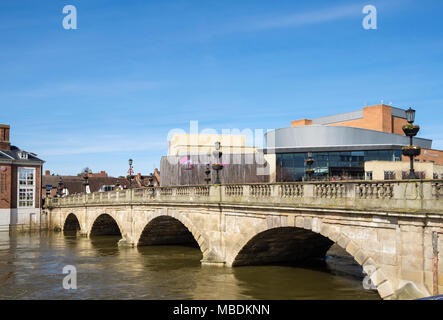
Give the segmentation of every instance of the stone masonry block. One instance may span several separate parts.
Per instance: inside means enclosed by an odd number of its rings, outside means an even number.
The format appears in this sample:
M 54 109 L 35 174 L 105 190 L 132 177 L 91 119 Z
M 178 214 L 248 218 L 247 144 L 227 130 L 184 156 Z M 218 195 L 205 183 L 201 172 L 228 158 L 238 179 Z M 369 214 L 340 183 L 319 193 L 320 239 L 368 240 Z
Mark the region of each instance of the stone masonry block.
M 320 230 L 320 234 L 321 234 L 326 237 L 330 236 L 329 235 L 330 228 L 329 225 L 323 223 Z
M 381 256 L 381 260 L 382 264 L 387 265 L 396 266 L 398 263 L 398 258 L 396 254 L 391 254 L 383 253 Z
M 424 277 L 424 275 L 422 271 L 415 271 L 401 269 L 401 280 L 405 280 L 415 282 L 413 283 L 419 284 L 423 283 Z
M 389 281 L 385 281 L 387 282 L 382 283 L 377 289 L 381 298 L 384 299 L 385 299 L 394 294 L 394 291 L 390 282 Z
M 351 241 L 350 240 L 347 236 L 343 235 L 341 235 L 338 240 L 337 243 L 341 248 L 346 248 L 347 244 Z
M 312 218 L 310 217 L 305 217 L 304 220 L 304 228 L 310 230 L 312 229 Z
M 357 244 L 353 241 L 350 241 L 346 247 L 346 251 L 352 256 L 354 256 L 356 252 L 357 252 L 359 248 Z
M 377 286 L 378 286 L 387 279 L 386 275 L 383 273 L 381 269 L 377 269 L 371 276 L 371 280 L 374 285 Z
M 354 258 L 361 266 L 364 263 L 367 258 L 367 255 L 363 252 L 361 251 L 363 250 L 359 250 L 355 253 Z
M 302 217 L 296 217 L 296 227 L 301 228 L 305 227 L 304 226 L 304 218 Z

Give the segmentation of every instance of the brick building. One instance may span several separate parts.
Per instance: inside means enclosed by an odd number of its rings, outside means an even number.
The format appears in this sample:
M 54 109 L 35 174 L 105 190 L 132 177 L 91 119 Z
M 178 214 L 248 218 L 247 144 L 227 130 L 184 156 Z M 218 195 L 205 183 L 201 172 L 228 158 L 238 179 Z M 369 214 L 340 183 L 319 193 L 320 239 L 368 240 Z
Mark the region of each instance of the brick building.
M 275 164 L 275 175 L 271 175 L 271 181 L 300 181 L 307 178 L 307 169 L 314 169 L 312 178 L 321 180 L 336 179 L 365 179 L 364 164 L 369 161 L 386 161 L 391 162 L 409 161 L 409 157 L 402 156 L 402 147 L 410 143 L 409 139 L 402 130 L 403 125 L 407 124 L 406 110 L 382 104 L 368 107 L 356 111 L 312 119 L 302 119 L 291 122 L 291 127 L 280 128 L 269 132 L 265 135 L 267 148 L 263 150 L 268 156 L 268 161 Z M 421 155 L 414 160 L 421 163 L 430 162 L 436 165 L 443 165 L 443 151 L 432 148 L 432 140 L 418 137 L 414 137 L 413 143 L 422 149 Z M 307 161 L 311 157 L 314 161 L 312 168 L 308 168 Z
M 10 143 L 10 125 L 0 125 L 0 231 L 8 231 L 36 229 L 40 228 L 41 209 L 41 174 L 44 161 L 38 158 L 36 154 L 22 150 Z
M 313 120 L 309 119 L 296 120 L 291 122 L 291 127 L 310 125 L 324 125 L 350 127 L 371 130 L 405 136 L 401 126 L 408 124 L 404 110 L 386 105 L 382 104 L 373 106 L 365 107 L 361 110 L 337 115 L 318 118 Z M 416 162 L 430 162 L 439 165 L 443 165 L 443 151 L 434 149 L 423 148 L 420 156 L 416 157 Z M 403 156 L 402 161 L 409 161 L 409 158 Z

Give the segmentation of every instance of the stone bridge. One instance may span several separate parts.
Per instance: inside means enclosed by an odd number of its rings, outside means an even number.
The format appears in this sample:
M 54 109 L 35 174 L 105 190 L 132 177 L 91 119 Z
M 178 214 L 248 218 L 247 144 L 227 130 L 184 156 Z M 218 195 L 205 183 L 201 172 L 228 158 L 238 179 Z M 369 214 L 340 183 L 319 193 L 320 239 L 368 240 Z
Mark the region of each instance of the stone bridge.
M 202 251 L 202 263 L 232 266 L 323 258 L 332 244 L 336 243 L 348 252 L 370 277 L 382 299 L 397 299 L 405 292 L 413 292 L 415 298 L 443 293 L 443 253 L 437 249 L 443 247 L 443 180 L 403 180 L 399 181 L 367 181 L 321 182 L 185 186 L 136 189 L 76 195 L 47 199 L 45 209 L 49 215 L 50 228 L 54 230 L 76 230 L 87 237 L 102 234 L 121 234 L 119 245 L 130 246 L 160 244 L 194 244 Z

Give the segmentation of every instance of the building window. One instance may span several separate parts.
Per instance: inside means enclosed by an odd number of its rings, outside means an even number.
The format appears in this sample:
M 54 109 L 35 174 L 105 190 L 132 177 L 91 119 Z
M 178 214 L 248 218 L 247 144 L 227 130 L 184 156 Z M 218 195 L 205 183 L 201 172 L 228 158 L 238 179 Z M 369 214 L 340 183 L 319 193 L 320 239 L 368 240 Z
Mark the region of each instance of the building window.
M 366 174 L 366 180 L 372 180 L 373 178 L 373 172 L 371 171 L 367 171 Z
M 25 151 L 20 151 L 17 153 L 19 158 L 24 160 L 28 159 L 28 153 Z
M 35 189 L 35 169 L 27 168 L 19 168 L 18 171 L 19 175 L 18 194 L 18 207 L 34 207 L 35 205 L 34 201 Z
M 387 180 L 395 180 L 396 176 L 394 171 L 384 171 L 384 179 Z

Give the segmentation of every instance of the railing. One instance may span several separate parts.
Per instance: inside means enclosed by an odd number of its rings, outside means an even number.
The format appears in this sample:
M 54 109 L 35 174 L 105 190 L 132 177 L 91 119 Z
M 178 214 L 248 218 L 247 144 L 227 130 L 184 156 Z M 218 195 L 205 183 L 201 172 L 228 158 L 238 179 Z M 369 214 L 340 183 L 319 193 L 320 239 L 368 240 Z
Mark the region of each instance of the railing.
M 173 186 L 152 188 L 134 189 L 86 194 L 78 194 L 60 198 L 48 198 L 45 204 L 47 208 L 106 204 L 116 204 L 121 205 L 147 203 L 182 203 L 193 204 L 204 203 L 208 204 L 215 203 L 229 204 L 234 203 L 280 206 L 315 207 L 325 207 L 355 209 L 361 210 L 368 209 L 383 209 L 407 211 L 423 211 L 443 214 L 443 180 L 393 180 L 389 181 L 349 181 L 327 182 L 272 183 L 190 186 Z

